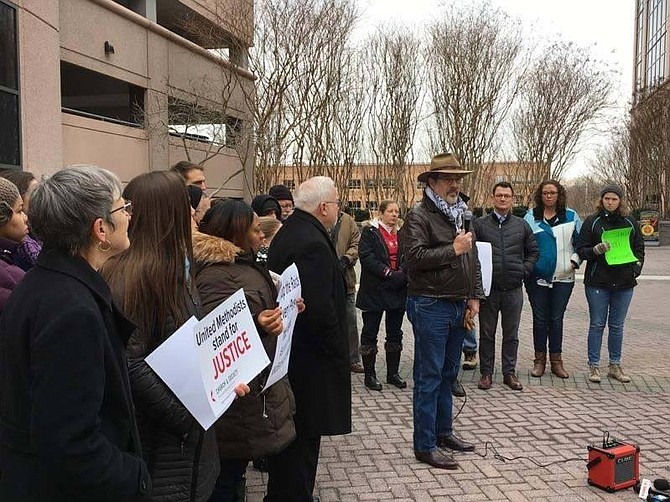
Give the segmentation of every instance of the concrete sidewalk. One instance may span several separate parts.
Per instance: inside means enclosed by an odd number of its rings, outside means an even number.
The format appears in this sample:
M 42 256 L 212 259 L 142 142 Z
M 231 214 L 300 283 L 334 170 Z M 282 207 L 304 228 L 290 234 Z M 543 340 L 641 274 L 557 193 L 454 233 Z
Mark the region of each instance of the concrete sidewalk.
M 575 287 L 565 318 L 564 361 L 571 378 L 563 380 L 547 375 L 538 380 L 529 376 L 533 356 L 531 310 L 526 302 L 522 317 L 517 371 L 524 385 L 523 392 L 515 392 L 503 385 L 500 373 L 494 374 L 494 386 L 489 392 L 476 389 L 480 370 L 462 372 L 461 377 L 468 395 L 466 400 L 455 399 L 455 412 L 464 404 L 455 422 L 456 433 L 477 445 L 476 454 L 456 454 L 462 469 L 455 471 L 442 471 L 416 461 L 412 449 L 412 386 L 411 377 L 413 346 L 411 326 L 405 321 L 405 347 L 400 373 L 408 380 L 409 388 L 401 390 L 385 385 L 382 392 L 371 392 L 364 387 L 362 375 L 352 375 L 353 434 L 323 439 L 315 493 L 323 502 L 371 500 L 416 501 L 448 500 L 461 501 L 544 501 L 641 500 L 629 489 L 611 495 L 588 485 L 585 462 L 587 445 L 599 443 L 605 430 L 617 439 L 638 444 L 641 449 L 640 475 L 652 479 L 670 476 L 670 290 L 670 247 L 648 248 L 644 272 L 635 293 L 625 326 L 623 366 L 634 381 L 625 385 L 603 378 L 601 385 L 587 382 L 586 340 L 588 313 L 581 279 Z M 248 501 L 261 501 L 268 476 L 248 468 Z M 531 459 L 542 465 L 555 461 L 566 461 L 540 468 Z M 384 377 L 386 371 L 378 360 L 378 373 Z M 603 366 L 607 364 L 607 349 L 604 341 Z M 507 458 L 524 457 L 504 462 L 497 454 Z

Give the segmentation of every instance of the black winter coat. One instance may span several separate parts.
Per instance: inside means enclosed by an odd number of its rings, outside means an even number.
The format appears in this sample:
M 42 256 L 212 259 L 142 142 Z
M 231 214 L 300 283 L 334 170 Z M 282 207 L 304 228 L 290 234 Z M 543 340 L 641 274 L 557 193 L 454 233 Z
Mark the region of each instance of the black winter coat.
M 153 485 L 152 502 L 203 502 L 209 500 L 220 471 L 220 466 L 214 429 L 204 430 L 174 394 L 145 361 L 146 357 L 159 345 L 173 334 L 180 326 L 172 316 L 168 316 L 163 323 L 156 323 L 153 334 L 142 333 L 139 328 L 131 336 L 128 346 L 130 382 L 137 411 L 137 417 L 142 443 L 143 457 L 148 465 Z M 194 315 L 198 320 L 203 317 L 198 291 L 193 287 L 183 287 L 180 308 L 184 321 Z M 110 284 L 117 303 L 122 304 L 123 285 Z
M 637 285 L 636 278 L 640 275 L 644 261 L 645 253 L 644 240 L 638 222 L 629 216 L 623 216 L 617 213 L 610 213 L 604 210 L 598 213 L 589 216 L 583 223 L 577 242 L 577 252 L 582 260 L 588 260 L 584 276 L 584 285 L 589 286 L 595 286 L 614 290 L 631 288 Z M 602 241 L 602 235 L 604 231 L 620 228 L 631 228 L 630 243 L 633 253 L 638 261 L 621 265 L 609 265 L 604 254 L 597 257 L 593 251 L 593 247 Z
M 391 265 L 388 250 L 378 227 L 379 223 L 374 220 L 365 224 L 361 234 L 361 239 L 359 243 L 359 257 L 361 265 L 361 272 L 360 283 L 356 303 L 357 308 L 366 311 L 380 312 L 390 310 L 405 309 L 407 295 L 407 279 L 405 275 L 400 277 L 405 280 L 398 281 L 396 278 L 386 277 L 384 273 Z M 400 253 L 398 259 L 399 264 L 401 260 Z
M 351 386 L 348 331 L 346 319 L 346 291 L 344 277 L 334 248 L 325 227 L 310 213 L 297 209 L 286 221 L 271 243 L 268 259 L 268 268 L 280 274 L 294 262 L 298 268 L 306 310 L 299 315 L 295 325 L 289 367 L 289 377 L 296 400 L 297 410 L 295 420 L 298 434 L 304 436 L 337 435 L 351 433 Z
M 293 418 L 295 411 L 295 400 L 287 377 L 282 378 L 261 395 L 260 391 L 267 380 L 271 367 L 270 365 L 249 383 L 251 394 L 235 400 L 215 424 L 219 453 L 222 458 L 249 459 L 277 453 L 290 444 L 296 436 Z M 276 308 L 277 291 L 265 265 L 256 261 L 250 252 L 246 253 L 225 239 L 196 232 L 194 236 L 194 257 L 196 261 L 196 283 L 201 294 L 205 314 L 209 313 L 238 290 L 244 288 L 245 297 L 268 357 L 273 361 L 276 350 L 277 337 L 264 332 L 257 322 L 257 315 L 264 310 Z
M 127 369 L 126 342 L 135 328 L 114 305 L 109 288 L 102 278 L 85 260 L 52 250 L 42 252 L 35 266 L 12 293 L 0 323 L 0 471 L 0 500 L 16 502 L 33 501 L 122 501 L 143 500 L 151 488 L 147 469 L 140 456 L 141 451 Z
M 508 291 L 521 287 L 524 279 L 532 273 L 535 264 L 539 258 L 539 250 L 532 230 L 525 220 L 510 213 L 501 225 L 496 213 L 492 212 L 487 215 L 476 219 L 473 225 L 478 242 L 489 242 L 492 247 L 492 255 L 493 275 L 491 288 L 500 291 Z

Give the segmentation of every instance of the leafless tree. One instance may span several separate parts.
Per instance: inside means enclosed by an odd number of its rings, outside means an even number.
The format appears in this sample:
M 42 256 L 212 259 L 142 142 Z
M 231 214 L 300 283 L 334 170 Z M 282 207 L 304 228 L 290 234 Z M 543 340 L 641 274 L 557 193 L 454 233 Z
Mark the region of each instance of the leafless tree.
M 346 193 L 348 181 L 346 173 L 334 170 L 332 162 L 343 159 L 335 145 L 343 140 L 341 118 L 337 113 L 343 110 L 342 98 L 351 96 L 345 85 L 354 84 L 360 87 L 360 83 L 348 77 L 349 64 L 353 59 L 349 40 L 358 14 L 353 0 L 262 0 L 258 2 L 257 43 L 251 54 L 252 68 L 258 76 L 256 166 L 256 190 L 263 191 L 279 180 L 280 173 L 284 172 L 298 182 L 315 175 L 326 174 L 333 176 L 341 193 Z
M 421 55 L 421 43 L 415 35 L 399 27 L 387 26 L 368 39 L 364 46 L 367 62 L 366 86 L 367 92 L 367 138 L 366 145 L 372 168 L 367 170 L 364 182 L 367 190 L 373 192 L 377 201 L 388 199 L 398 200 L 403 209 L 414 201 L 407 200 L 407 193 L 414 195 L 414 180 L 410 179 L 408 166 L 412 163 L 412 150 L 420 121 L 424 94 Z
M 488 178 L 482 171 L 486 169 L 486 164 L 496 157 L 500 143 L 500 131 L 518 93 L 525 71 L 526 60 L 519 22 L 509 17 L 501 11 L 485 3 L 465 6 L 456 6 L 447 11 L 446 15 L 430 27 L 430 37 L 427 55 L 434 127 L 430 132 L 433 151 L 453 151 L 461 162 L 476 173 L 465 180 L 464 188 L 472 198 L 475 205 L 481 205 L 490 186 L 482 186 L 482 181 Z
M 561 179 L 567 167 L 574 157 L 580 140 L 593 129 L 596 121 L 607 107 L 612 84 L 610 76 L 600 63 L 590 57 L 587 50 L 572 43 L 558 42 L 546 48 L 536 59 L 526 79 L 513 116 L 513 139 L 518 160 L 528 162 L 540 172 L 528 172 L 531 177 Z

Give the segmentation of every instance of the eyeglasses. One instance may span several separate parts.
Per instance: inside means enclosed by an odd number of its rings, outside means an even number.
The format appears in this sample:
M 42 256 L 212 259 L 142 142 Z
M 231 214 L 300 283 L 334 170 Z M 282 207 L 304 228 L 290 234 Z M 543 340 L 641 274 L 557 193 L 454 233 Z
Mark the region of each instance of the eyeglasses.
M 558 194 L 557 190 L 552 192 L 542 192 L 542 196 L 551 197 L 557 196 Z
M 505 194 L 497 193 L 499 194 L 495 194 L 494 197 L 500 199 L 510 199 L 514 196 L 509 194 Z
M 133 213 L 132 212 L 132 202 L 130 201 L 126 201 L 123 206 L 120 207 L 110 211 L 109 213 L 110 215 L 118 211 L 122 210 L 129 214 Z

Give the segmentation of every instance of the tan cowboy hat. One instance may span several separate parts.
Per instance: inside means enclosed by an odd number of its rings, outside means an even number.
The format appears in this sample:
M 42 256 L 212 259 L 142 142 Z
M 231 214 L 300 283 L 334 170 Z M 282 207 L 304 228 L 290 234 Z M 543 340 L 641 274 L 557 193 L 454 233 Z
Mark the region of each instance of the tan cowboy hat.
M 431 161 L 430 170 L 422 173 L 417 178 L 419 182 L 427 183 L 428 177 L 432 174 L 455 174 L 464 176 L 473 172 L 472 170 L 466 170 L 462 168 L 455 155 L 451 153 L 442 153 L 434 156 Z

